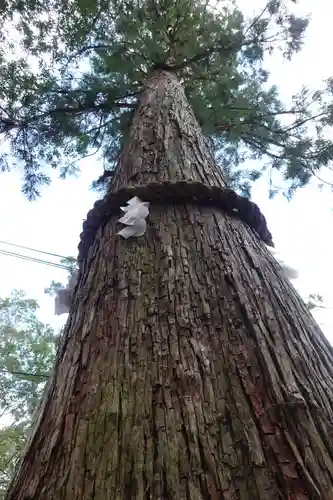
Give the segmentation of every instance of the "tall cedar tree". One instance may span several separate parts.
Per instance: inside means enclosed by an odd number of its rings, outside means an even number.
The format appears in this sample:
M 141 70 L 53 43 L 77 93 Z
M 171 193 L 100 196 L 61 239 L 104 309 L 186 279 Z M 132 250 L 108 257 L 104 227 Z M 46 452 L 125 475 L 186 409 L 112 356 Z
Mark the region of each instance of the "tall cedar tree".
M 333 79 L 328 80 L 324 89 L 313 92 L 303 86 L 297 95 L 291 96 L 289 108 L 280 101 L 277 88 L 268 84 L 268 74 L 262 63 L 265 54 L 280 53 L 288 60 L 301 49 L 303 37 L 308 21 L 293 14 L 294 1 L 270 0 L 252 20 L 247 21 L 231 0 L 213 2 L 213 9 L 206 0 L 61 0 L 39 1 L 5 0 L 0 7 L 0 133 L 7 145 L 0 150 L 0 168 L 8 171 L 13 165 L 24 166 L 23 192 L 30 198 L 38 196 L 41 186 L 50 182 L 50 166 L 59 170 L 62 177 L 77 170 L 79 159 L 88 155 L 101 161 L 106 171 L 113 170 L 135 105 L 149 75 L 154 67 L 171 67 L 181 82 L 198 121 L 231 185 L 248 196 L 251 184 L 265 170 L 269 173 L 271 195 L 284 177 L 284 192 L 289 195 L 315 177 L 328 181 L 333 153 L 333 144 L 328 133 L 333 121 Z M 246 164 L 248 158 L 261 159 L 262 169 L 251 170 Z
M 330 500 L 333 489 L 333 447 L 332 434 L 333 352 L 310 314 L 255 231 L 236 216 L 215 207 L 216 193 L 223 193 L 225 205 L 254 207 L 225 188 L 228 178 L 217 164 L 185 93 L 185 78 L 192 80 L 200 106 L 191 101 L 200 118 L 200 110 L 222 123 L 225 103 L 210 107 L 208 91 L 212 97 L 229 71 L 243 81 L 232 86 L 232 78 L 224 79 L 225 92 L 237 99 L 251 84 L 247 71 L 253 71 L 252 85 L 258 90 L 258 71 L 239 46 L 255 49 L 246 36 L 263 36 L 259 26 L 263 16 L 246 29 L 237 11 L 214 13 L 203 4 L 181 1 L 174 3 L 123 3 L 115 15 L 116 6 L 69 3 L 61 23 L 58 49 L 67 50 L 69 42 L 81 52 L 89 49 L 77 32 L 85 33 L 88 25 L 111 43 L 109 48 L 96 48 L 99 41 L 94 38 L 95 53 L 90 62 L 93 69 L 79 80 L 90 88 L 103 82 L 104 88 L 88 106 L 85 91 L 80 91 L 83 101 L 37 112 L 33 106 L 45 107 L 40 94 L 19 126 L 15 126 L 8 132 L 23 133 L 30 156 L 36 154 L 28 142 L 39 132 L 45 158 L 66 142 L 69 148 L 85 147 L 95 133 L 106 158 L 118 137 L 114 130 L 122 131 L 122 150 L 105 200 L 98 203 L 88 217 L 80 247 L 80 271 L 71 311 L 56 360 L 55 370 L 25 453 L 6 500 L 207 499 L 317 499 Z M 125 240 L 116 235 L 118 215 L 109 208 L 127 194 L 144 193 L 151 201 L 147 232 L 141 238 Z M 291 19 L 277 2 L 271 2 L 266 10 L 275 18 L 292 49 L 297 43 L 285 26 Z M 110 112 L 108 101 L 122 109 L 130 104 L 118 90 L 124 83 L 136 102 L 125 130 L 122 113 Z M 199 79 L 209 67 L 212 72 L 204 89 Z M 277 99 L 271 95 L 270 122 Z M 55 133 L 48 140 L 43 131 Z M 152 65 L 147 53 L 157 58 Z M 264 51 L 264 41 L 255 46 Z M 219 76 L 214 84 L 214 67 Z

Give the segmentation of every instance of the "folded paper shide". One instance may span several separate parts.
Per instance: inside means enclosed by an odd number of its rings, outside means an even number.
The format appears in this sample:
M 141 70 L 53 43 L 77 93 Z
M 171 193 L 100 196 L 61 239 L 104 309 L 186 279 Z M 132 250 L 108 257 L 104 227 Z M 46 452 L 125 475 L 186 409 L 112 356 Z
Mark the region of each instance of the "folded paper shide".
M 69 313 L 70 308 L 72 300 L 74 290 L 77 283 L 78 276 L 78 272 L 74 271 L 69 280 L 66 288 L 61 288 L 56 291 L 55 302 L 55 314 L 58 315 Z
M 142 202 L 139 198 L 135 196 L 128 201 L 126 207 L 120 207 L 125 214 L 118 221 L 126 226 L 120 231 L 116 233 L 126 239 L 130 237 L 137 237 L 142 236 L 145 232 L 147 228 L 146 218 L 149 214 L 149 202 Z

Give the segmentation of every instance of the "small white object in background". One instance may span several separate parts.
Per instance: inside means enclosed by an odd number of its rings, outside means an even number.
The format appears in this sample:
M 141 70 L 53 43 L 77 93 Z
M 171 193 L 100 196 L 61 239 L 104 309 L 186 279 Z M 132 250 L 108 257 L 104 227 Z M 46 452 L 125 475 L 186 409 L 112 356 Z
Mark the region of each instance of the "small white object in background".
M 283 269 L 285 275 L 289 280 L 296 279 L 298 276 L 298 271 L 290 266 L 286 265 L 284 261 L 279 255 L 282 255 L 278 251 L 271 247 L 267 247 L 274 256 L 279 263 Z
M 70 278 L 66 287 L 61 289 L 57 290 L 55 300 L 55 314 L 58 315 L 69 313 L 70 308 L 72 300 L 73 293 L 77 282 L 78 276 L 78 272 L 74 271 Z
M 119 222 L 127 226 L 117 233 L 126 239 L 132 236 L 137 237 L 142 236 L 145 232 L 147 228 L 146 218 L 149 214 L 149 202 L 142 202 L 138 197 L 134 197 L 128 201 L 126 207 L 120 207 L 125 214 L 124 216 L 119 219 Z

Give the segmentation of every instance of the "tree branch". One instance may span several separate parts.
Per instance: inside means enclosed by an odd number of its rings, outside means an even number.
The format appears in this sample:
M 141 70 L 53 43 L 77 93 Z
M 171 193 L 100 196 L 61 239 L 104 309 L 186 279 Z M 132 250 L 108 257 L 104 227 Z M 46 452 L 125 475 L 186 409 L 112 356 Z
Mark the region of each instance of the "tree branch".
M 244 36 L 252 29 L 261 18 L 267 10 L 269 3 L 268 1 L 267 3 L 258 16 L 255 17 L 250 25 L 249 25 L 244 34 Z
M 185 60 L 181 63 L 174 65 L 170 66 L 170 71 L 178 71 L 185 68 L 187 66 L 200 61 L 207 58 L 214 53 L 221 52 L 229 52 L 237 47 L 237 45 L 233 47 L 232 45 L 222 45 L 222 39 L 218 44 L 206 49 L 203 51 L 190 58 Z
M 24 128 L 33 123 L 40 120 L 50 116 L 64 113 L 65 114 L 83 114 L 91 112 L 106 111 L 112 111 L 112 107 L 125 108 L 134 108 L 136 103 L 113 102 L 115 103 L 103 103 L 90 106 L 79 105 L 75 107 L 69 107 L 55 108 L 34 116 L 21 122 L 16 122 L 2 118 L 0 116 L 0 133 L 5 133 L 10 131 L 16 128 Z
M 73 59 L 77 57 L 79 57 L 85 52 L 93 50 L 103 49 L 108 50 L 106 49 L 110 49 L 114 46 L 108 44 L 102 44 L 104 43 L 93 45 L 88 45 L 82 48 L 70 57 Z

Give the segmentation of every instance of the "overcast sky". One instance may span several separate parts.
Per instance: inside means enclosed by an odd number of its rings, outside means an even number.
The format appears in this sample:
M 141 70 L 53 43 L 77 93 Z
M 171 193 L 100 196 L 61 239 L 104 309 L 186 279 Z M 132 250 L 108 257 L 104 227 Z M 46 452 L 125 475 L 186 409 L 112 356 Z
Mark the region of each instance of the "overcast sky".
M 98 175 L 98 167 L 90 158 L 82 162 L 80 176 L 63 181 L 55 179 L 51 186 L 45 189 L 41 199 L 33 203 L 27 202 L 20 193 L 21 176 L 17 173 L 1 174 L 0 193 L 0 239 L 63 255 L 77 256 L 77 248 L 83 220 L 96 198 L 96 194 L 89 191 L 89 185 Z M 301 276 L 293 283 L 304 298 L 311 292 L 323 295 L 326 307 L 333 307 L 333 268 L 331 264 L 333 244 L 333 193 L 328 190 L 320 192 L 316 186 L 309 186 L 298 192 L 290 203 L 281 197 L 269 201 L 267 180 L 263 179 L 256 184 L 253 193 L 253 200 L 258 203 L 266 217 L 278 249 L 282 251 L 287 263 L 296 266 Z M 286 100 L 304 84 L 316 88 L 324 78 L 333 75 L 333 61 L 328 57 L 323 57 L 324 51 L 331 45 L 331 10 L 329 2 L 322 0 L 301 0 L 300 10 L 311 13 L 312 19 L 303 51 L 289 65 L 276 57 L 270 60 L 271 81 L 280 87 L 282 97 Z M 30 298 L 36 298 L 41 304 L 40 316 L 44 320 L 59 327 L 63 322 L 66 316 L 54 317 L 54 300 L 42 293 L 52 280 L 66 281 L 66 271 L 0 255 L 0 295 L 5 296 L 14 288 L 24 289 Z M 323 309 L 314 313 L 327 337 L 333 342 L 333 310 Z M 248 4 L 258 13 L 263 1 L 238 0 L 249 13 Z M 0 244 L 0 249 L 15 250 Z

